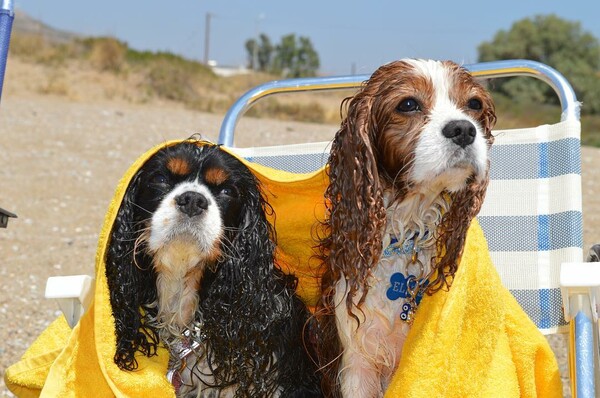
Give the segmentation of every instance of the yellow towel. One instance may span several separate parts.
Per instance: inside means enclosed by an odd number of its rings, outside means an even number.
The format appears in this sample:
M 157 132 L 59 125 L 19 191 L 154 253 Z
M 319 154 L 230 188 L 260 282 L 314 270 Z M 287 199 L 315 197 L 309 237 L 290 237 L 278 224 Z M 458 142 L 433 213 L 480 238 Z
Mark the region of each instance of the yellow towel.
M 111 229 L 130 181 L 146 160 L 166 145 L 159 145 L 138 158 L 127 171 L 119 183 L 109 207 L 99 239 L 96 257 L 96 278 L 93 304 L 72 331 L 63 319 L 57 320 L 38 338 L 26 353 L 20 362 L 8 368 L 4 376 L 6 385 L 20 397 L 108 397 L 112 396 L 123 397 L 157 396 L 164 397 L 174 396 L 174 391 L 166 377 L 169 355 L 165 349 L 159 349 L 159 355 L 149 358 L 141 355 L 137 358 L 139 367 L 135 372 L 121 371 L 114 363 L 113 359 L 116 348 L 116 340 L 105 272 L 105 258 Z M 36 374 L 30 375 L 29 366 L 35 366 Z
M 314 308 L 320 297 L 320 280 L 318 272 L 319 263 L 314 250 L 316 243 L 318 224 L 315 220 L 323 220 L 325 212 L 324 193 L 328 183 L 328 178 L 323 168 L 313 173 L 298 174 L 272 169 L 256 163 L 249 162 L 242 158 L 242 162 L 248 166 L 261 183 L 267 202 L 275 209 L 274 216 L 269 216 L 269 221 L 275 226 L 277 237 L 277 247 L 276 254 L 278 263 L 285 272 L 294 273 L 299 279 L 298 293 L 310 308 Z M 228 151 L 236 156 L 234 152 Z
M 547 342 L 507 289 L 504 288 L 490 258 L 483 233 L 477 222 L 473 221 L 468 233 L 465 250 L 451 289 L 423 298 L 406 341 L 401 359 L 385 397 L 421 398 L 430 397 L 462 398 L 467 397 L 489 398 L 517 397 L 562 398 L 562 385 L 555 357 Z
M 405 346 L 403 355 L 386 397 L 561 397 L 561 384 L 555 359 L 545 340 L 501 283 L 490 261 L 485 240 L 478 224 L 474 221 L 467 238 L 467 246 L 452 289 L 423 299 Z M 110 397 L 173 396 L 174 392 L 166 378 L 168 354 L 163 348 L 153 358 L 138 356 L 139 370 L 132 372 L 122 371 L 114 364 L 115 338 L 104 265 L 108 236 L 130 180 L 148 158 L 170 142 L 153 148 L 138 159 L 125 174 L 118 186 L 108 211 L 99 240 L 96 261 L 96 283 L 94 304 L 72 331 L 62 317 L 50 325 L 30 347 L 19 362 L 8 368 L 4 377 L 7 386 L 19 397 L 55 396 L 66 397 Z M 324 213 L 323 194 L 328 180 L 324 171 L 300 175 L 274 170 L 246 162 L 260 180 L 276 215 L 274 221 L 278 236 L 278 260 L 284 269 L 296 273 L 300 279 L 299 293 L 309 305 L 314 305 L 319 296 L 317 266 L 313 251 L 315 219 L 322 219 Z

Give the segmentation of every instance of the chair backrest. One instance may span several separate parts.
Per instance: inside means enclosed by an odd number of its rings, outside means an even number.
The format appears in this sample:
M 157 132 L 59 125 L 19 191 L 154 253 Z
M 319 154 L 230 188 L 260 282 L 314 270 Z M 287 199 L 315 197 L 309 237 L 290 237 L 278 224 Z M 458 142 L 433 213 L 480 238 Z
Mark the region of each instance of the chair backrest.
M 540 330 L 546 333 L 553 333 L 567 324 L 564 318 L 559 281 L 561 262 L 581 262 L 583 238 L 580 145 L 580 124 L 575 119 L 552 125 L 543 125 L 535 128 L 495 131 L 496 140 L 491 152 L 490 182 L 485 201 L 478 218 L 487 239 L 492 259 L 504 283 Z
M 476 64 L 466 66 L 472 74 L 485 79 L 512 76 L 531 76 L 541 79 L 555 89 L 562 106 L 561 121 L 556 124 L 522 129 L 495 131 L 496 140 L 491 152 L 490 183 L 486 199 L 478 218 L 487 238 L 491 255 L 504 283 L 541 331 L 545 333 L 553 333 L 566 325 L 562 309 L 562 300 L 559 285 L 560 263 L 582 261 L 582 228 L 580 134 L 579 111 L 575 95 L 570 85 L 559 73 L 545 65 L 530 61 L 518 60 Z M 369 75 L 326 78 L 297 79 L 268 83 L 246 93 L 230 110 L 223 122 L 219 142 L 232 148 L 235 127 L 242 114 L 259 99 L 281 92 L 338 89 L 359 86 Z M 260 148 L 234 148 L 237 152 L 248 160 L 273 168 L 298 173 L 305 173 L 319 169 L 326 163 L 329 149 L 327 142 Z

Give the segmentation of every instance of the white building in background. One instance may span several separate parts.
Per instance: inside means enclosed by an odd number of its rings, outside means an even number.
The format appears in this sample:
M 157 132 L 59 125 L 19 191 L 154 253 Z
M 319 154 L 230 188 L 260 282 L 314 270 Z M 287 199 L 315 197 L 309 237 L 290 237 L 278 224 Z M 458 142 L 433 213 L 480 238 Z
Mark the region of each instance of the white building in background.
M 215 60 L 209 60 L 207 64 L 216 75 L 224 77 L 228 77 L 236 75 L 243 75 L 251 73 L 252 71 L 244 66 L 240 65 L 241 66 L 219 66 Z

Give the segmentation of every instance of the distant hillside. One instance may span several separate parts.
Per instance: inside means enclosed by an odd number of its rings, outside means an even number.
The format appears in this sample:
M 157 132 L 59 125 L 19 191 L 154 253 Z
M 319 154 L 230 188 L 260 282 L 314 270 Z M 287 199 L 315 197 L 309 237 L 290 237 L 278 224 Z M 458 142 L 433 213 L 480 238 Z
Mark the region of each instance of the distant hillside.
M 196 110 L 217 113 L 225 113 L 235 100 L 249 89 L 263 82 L 280 78 L 274 75 L 259 73 L 228 77 L 217 76 L 209 66 L 174 54 L 162 52 L 140 51 L 129 47 L 127 43 L 111 37 L 89 37 L 56 29 L 17 9 L 9 55 L 21 64 L 12 76 L 20 84 L 13 84 L 16 90 L 68 97 L 78 101 L 117 100 L 139 103 L 147 103 L 151 101 L 174 101 Z M 340 102 L 354 90 L 331 93 L 296 94 L 269 98 L 249 110 L 249 116 L 336 124 L 340 122 Z M 498 119 L 497 128 L 513 128 L 517 126 L 533 126 L 558 121 L 560 116 L 560 107 L 521 102 L 495 94 Z M 600 147 L 600 115 L 583 115 L 583 143 Z
M 57 29 L 50 26 L 30 16 L 17 8 L 13 27 L 13 33 L 20 34 L 31 34 L 43 36 L 48 41 L 59 44 L 64 44 L 82 36 L 77 34 Z
M 219 113 L 225 113 L 235 100 L 252 87 L 279 77 L 263 73 L 255 73 L 227 77 L 219 76 L 207 65 L 175 54 L 164 52 L 142 51 L 129 47 L 127 43 L 113 37 L 91 37 L 56 29 L 17 9 L 12 35 L 9 57 L 21 64 L 13 76 L 13 87 L 17 90 L 47 95 L 56 95 L 68 97 L 78 101 L 93 101 L 104 99 L 143 103 L 151 101 L 175 101 L 195 110 Z M 328 96 L 308 97 L 300 95 L 289 98 L 269 99 L 250 110 L 249 114 L 253 116 L 316 122 L 328 122 L 339 123 L 339 105 L 341 98 Z

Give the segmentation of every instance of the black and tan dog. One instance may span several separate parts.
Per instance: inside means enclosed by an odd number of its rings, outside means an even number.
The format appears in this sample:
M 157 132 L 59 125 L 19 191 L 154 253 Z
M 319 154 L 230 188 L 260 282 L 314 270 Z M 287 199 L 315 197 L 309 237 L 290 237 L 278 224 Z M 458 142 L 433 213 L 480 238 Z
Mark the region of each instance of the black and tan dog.
M 163 149 L 150 158 L 135 176 L 126 193 L 110 238 L 106 269 L 112 308 L 116 326 L 117 348 L 114 360 L 121 369 L 132 371 L 137 368 L 136 355 L 153 355 L 162 342 L 171 352 L 170 368 L 178 396 L 301 397 L 320 396 L 319 383 L 315 368 L 306 351 L 303 336 L 304 325 L 309 316 L 307 309 L 294 293 L 296 278 L 283 273 L 274 262 L 274 232 L 264 212 L 272 211 L 263 198 L 257 180 L 241 162 L 215 145 L 187 141 Z

